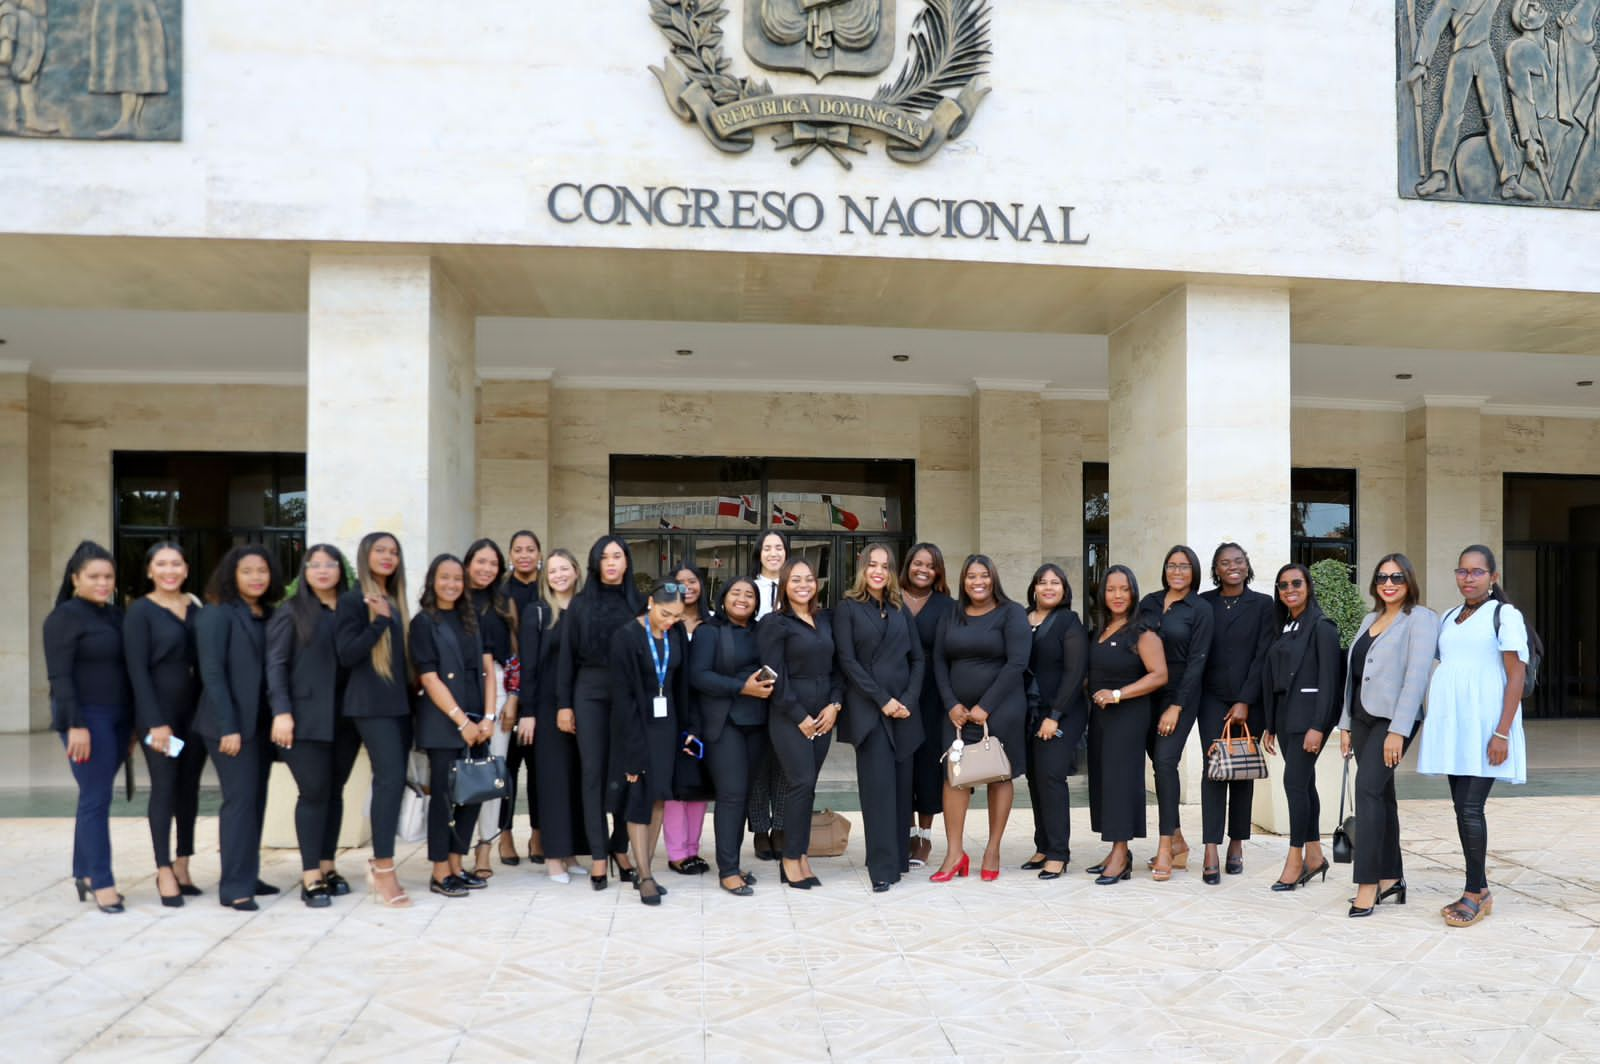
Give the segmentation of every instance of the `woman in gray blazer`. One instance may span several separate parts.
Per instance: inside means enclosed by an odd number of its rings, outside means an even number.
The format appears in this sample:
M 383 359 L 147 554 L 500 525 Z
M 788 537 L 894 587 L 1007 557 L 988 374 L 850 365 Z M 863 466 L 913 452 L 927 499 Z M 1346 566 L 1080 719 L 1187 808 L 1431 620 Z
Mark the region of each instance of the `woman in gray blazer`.
M 1342 756 L 1356 758 L 1358 767 L 1354 806 L 1358 829 L 1355 834 L 1354 879 L 1359 888 L 1347 915 L 1353 918 L 1371 916 L 1376 905 L 1393 896 L 1398 905 L 1406 902 L 1394 775 L 1420 724 L 1439 631 L 1438 616 L 1418 603 L 1420 593 L 1414 568 L 1404 554 L 1392 553 L 1379 560 L 1369 589 L 1376 609 L 1365 617 L 1348 652 L 1347 680 L 1340 723 Z

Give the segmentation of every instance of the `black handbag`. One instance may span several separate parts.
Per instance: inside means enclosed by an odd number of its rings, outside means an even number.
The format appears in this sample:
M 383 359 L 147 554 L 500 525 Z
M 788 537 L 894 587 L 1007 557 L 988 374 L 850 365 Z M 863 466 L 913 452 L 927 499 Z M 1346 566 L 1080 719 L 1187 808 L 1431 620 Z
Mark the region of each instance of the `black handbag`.
M 1349 782 L 1351 758 L 1345 758 L 1342 776 L 1339 816 L 1339 825 L 1333 830 L 1331 843 L 1333 859 L 1336 863 L 1347 864 L 1352 862 L 1356 827 L 1356 816 L 1352 813 L 1349 817 L 1345 817 L 1346 798 Z
M 509 784 L 505 759 L 500 756 L 491 755 L 483 758 L 463 757 L 452 763 L 449 773 L 448 785 L 449 799 L 453 806 L 473 805 L 506 797 Z

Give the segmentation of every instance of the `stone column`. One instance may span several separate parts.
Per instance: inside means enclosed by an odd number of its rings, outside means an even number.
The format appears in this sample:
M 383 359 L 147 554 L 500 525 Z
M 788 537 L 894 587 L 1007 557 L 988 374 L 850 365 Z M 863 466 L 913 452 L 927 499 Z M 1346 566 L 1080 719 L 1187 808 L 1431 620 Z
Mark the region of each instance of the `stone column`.
M 1189 285 L 1173 291 L 1111 334 L 1109 347 L 1111 560 L 1134 568 L 1143 594 L 1159 589 L 1165 550 L 1180 542 L 1192 546 L 1205 568 L 1218 542 L 1237 541 L 1249 552 L 1261 591 L 1289 554 L 1290 452 L 1290 299 L 1285 290 Z M 1186 801 L 1197 801 L 1201 758 L 1197 728 L 1181 768 Z M 1258 818 L 1277 823 L 1260 809 L 1276 788 L 1258 787 Z M 1199 841 L 1198 811 L 1186 817 L 1189 836 Z M 1210 585 L 1209 571 L 1196 575 L 1202 589 Z
M 1042 478 L 1041 382 L 977 380 L 973 401 L 973 475 L 975 490 L 975 550 L 991 556 L 1011 599 L 1024 602 L 1028 579 L 1040 563 L 1043 548 L 1040 521 Z M 947 558 L 954 593 L 962 558 Z
M 491 537 L 508 551 L 512 533 L 523 528 L 533 530 L 547 550 L 555 546 L 549 539 L 547 502 L 550 472 L 550 383 L 547 376 L 537 379 L 508 377 L 483 380 L 479 387 L 477 445 L 478 484 L 477 535 Z
M 1482 397 L 1458 396 L 1425 396 L 1423 404 L 1406 414 L 1407 552 L 1422 579 L 1423 602 L 1441 612 L 1458 599 L 1453 572 L 1462 547 L 1482 541 L 1481 465 Z
M 28 363 L 0 365 L 0 453 L 8 457 L 0 466 L 0 551 L 7 557 L 21 560 L 21 607 L 0 612 L 0 698 L 0 733 L 24 733 L 49 727 L 48 688 L 40 634 L 45 617 L 52 608 L 61 559 L 51 558 L 48 530 L 49 383 L 30 374 Z

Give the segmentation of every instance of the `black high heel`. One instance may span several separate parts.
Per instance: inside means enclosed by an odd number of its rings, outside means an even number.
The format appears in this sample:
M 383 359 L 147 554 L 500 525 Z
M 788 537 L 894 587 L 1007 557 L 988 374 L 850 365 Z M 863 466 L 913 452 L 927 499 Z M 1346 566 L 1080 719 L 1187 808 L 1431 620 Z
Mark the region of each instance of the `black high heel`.
M 1326 876 L 1330 863 L 1326 858 L 1323 862 L 1317 869 L 1304 869 L 1298 880 L 1296 885 L 1304 885 L 1308 884 L 1310 880 L 1320 874 L 1323 881 L 1325 882 Z
M 610 864 L 616 869 L 617 877 L 620 882 L 635 883 L 639 882 L 639 877 L 636 869 L 623 866 L 619 855 L 613 853 L 609 858 Z
M 1405 905 L 1407 901 L 1407 885 L 1403 877 L 1388 889 L 1380 893 L 1378 897 L 1378 903 L 1393 896 L 1396 905 Z
M 76 889 L 80 903 L 86 901 L 92 893 L 87 880 L 74 877 L 73 884 Z
M 1031 858 L 1020 865 L 1020 869 L 1032 871 L 1040 869 L 1047 863 L 1047 859 L 1043 857 Z
M 795 889 L 808 890 L 812 888 L 811 879 L 791 880 L 787 875 L 786 871 L 780 861 L 780 880 L 783 884 Z
M 1376 906 L 1376 905 L 1363 908 L 1353 904 L 1349 906 L 1348 915 L 1349 918 L 1363 918 L 1372 916 Z
M 1244 869 L 1244 863 L 1242 855 L 1237 857 L 1229 855 L 1226 859 L 1225 866 L 1225 870 L 1228 875 L 1239 875 L 1243 873 Z
M 179 886 L 180 895 L 186 897 L 194 897 L 203 896 L 204 891 L 192 883 L 180 883 Z
M 1221 880 L 1219 869 L 1214 866 L 1203 868 L 1202 882 L 1207 885 L 1219 885 Z
M 639 880 L 636 887 L 641 895 L 642 903 L 649 906 L 656 906 L 660 905 L 662 897 L 665 893 L 652 877 L 647 876 Z M 647 883 L 652 884 L 655 888 L 655 893 L 645 893 L 643 885 Z
M 1095 880 L 1095 885 L 1113 885 L 1117 882 L 1131 880 L 1132 859 L 1130 853 L 1121 872 L 1113 874 L 1102 872 Z

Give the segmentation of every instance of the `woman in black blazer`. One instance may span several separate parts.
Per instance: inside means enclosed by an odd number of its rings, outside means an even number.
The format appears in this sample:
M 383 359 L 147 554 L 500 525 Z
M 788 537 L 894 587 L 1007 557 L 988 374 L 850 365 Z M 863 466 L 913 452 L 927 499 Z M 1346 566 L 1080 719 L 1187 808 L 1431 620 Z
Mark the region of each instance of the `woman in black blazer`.
M 652 866 L 661 831 L 665 802 L 673 797 L 673 766 L 680 752 L 703 753 L 703 743 L 683 729 L 689 721 L 688 642 L 679 623 L 683 613 L 683 597 L 678 584 L 662 584 L 651 594 L 645 616 L 623 624 L 612 634 L 611 667 L 612 776 L 607 792 L 614 814 L 626 823 L 636 874 L 634 884 L 642 903 L 654 907 L 667 892 L 653 879 Z
M 521 616 L 519 631 L 523 691 L 515 745 L 523 748 L 523 757 L 533 766 L 528 778 L 538 791 L 536 803 L 530 800 L 530 809 L 535 810 L 547 877 L 559 884 L 571 882 L 568 867 L 583 842 L 586 848 L 578 748 L 572 728 L 559 727 L 556 696 L 557 662 L 568 610 L 581 583 L 577 560 L 567 549 L 553 549 L 542 571 L 543 594 L 529 602 Z
M 921 692 L 925 665 L 920 638 L 901 600 L 892 552 L 886 544 L 869 543 L 860 556 L 854 583 L 834 612 L 833 623 L 838 666 L 845 679 L 843 738 L 855 748 L 858 785 L 865 833 L 867 865 L 874 892 L 886 892 L 909 868 L 909 838 L 905 829 L 912 816 L 913 757 L 925 740 L 920 712 L 913 709 Z
M 123 640 L 135 710 L 135 735 L 141 737 L 151 784 L 148 817 L 156 861 L 158 892 L 165 907 L 181 907 L 184 897 L 202 894 L 190 878 L 189 862 L 193 852 L 200 782 L 206 759 L 205 746 L 192 735 L 201 689 L 194 627 L 201 607 L 184 589 L 190 570 L 180 545 L 161 541 L 146 552 L 146 574 L 153 588 L 129 607 L 123 626 Z M 172 854 L 170 839 L 176 825 L 176 859 Z
M 295 810 L 295 825 L 302 863 L 301 900 L 310 908 L 328 907 L 333 896 L 349 894 L 348 882 L 337 872 L 335 858 L 344 808 L 343 793 L 361 745 L 358 733 L 341 711 L 347 672 L 339 666 L 335 638 L 337 601 L 348 588 L 344 556 L 330 544 L 315 544 L 305 554 L 294 594 L 275 612 L 267 626 L 266 668 L 268 697 L 273 715 L 271 738 L 294 777 L 299 793 Z
M 1327 736 L 1337 723 L 1343 703 L 1339 676 L 1341 655 L 1338 628 L 1318 607 L 1308 567 L 1292 562 L 1280 569 L 1274 581 L 1277 594 L 1274 624 L 1278 632 L 1266 655 L 1263 671 L 1264 747 L 1268 753 L 1277 753 L 1277 736 L 1283 735 L 1284 783 L 1290 818 L 1290 848 L 1283 871 L 1271 889 L 1290 892 L 1319 874 L 1325 879 L 1328 863 L 1321 850 L 1319 825 L 1320 807 L 1316 784 L 1316 762 Z
M 122 639 L 123 616 L 112 600 L 115 593 L 115 571 L 111 554 L 95 542 L 83 541 L 69 558 L 54 608 L 43 624 L 43 642 L 49 682 L 52 729 L 59 734 L 79 789 L 72 860 L 74 883 L 80 902 L 93 895 L 99 910 L 108 913 L 124 912 L 123 896 L 117 891 L 113 875 L 109 815 L 116 776 L 127 754 L 133 717 Z
M 532 863 L 544 863 L 545 855 L 541 837 L 535 755 L 531 737 L 526 743 L 514 735 L 507 748 L 507 771 L 510 784 L 507 806 L 502 807 L 498 847 L 501 863 L 512 866 L 520 863 L 514 832 L 516 796 L 525 790 L 530 828 L 528 855 Z M 508 549 L 510 566 L 499 587 L 519 622 L 519 663 L 525 674 L 531 667 L 531 655 L 524 654 L 520 642 L 520 625 L 530 611 L 542 605 L 543 552 L 540 538 L 532 530 L 522 529 L 512 533 Z M 519 726 L 527 719 L 529 729 L 534 728 L 536 691 L 530 676 L 527 688 L 520 690 L 515 722 Z
M 487 881 L 462 867 L 482 803 L 453 805 L 449 799 L 450 769 L 459 758 L 486 756 L 495 725 L 494 659 L 482 644 L 476 613 L 467 594 L 464 566 L 454 555 L 440 554 L 430 563 L 419 600 L 419 611 L 411 620 L 408 642 L 412 665 L 422 691 L 416 702 L 416 745 L 428 755 L 430 774 L 427 850 L 433 869 L 430 892 L 457 898 L 487 885 Z
M 718 611 L 689 648 L 690 718 L 689 731 L 705 743 L 705 764 L 715 791 L 714 825 L 719 882 L 723 889 L 738 896 L 751 896 L 755 877 L 742 871 L 740 864 L 750 781 L 761 770 L 768 755 L 768 703 L 774 687 L 773 678 L 762 673 L 755 617 L 759 593 L 749 577 L 737 577 L 725 585 Z
M 992 737 L 999 739 L 1008 757 L 1013 778 L 1025 772 L 1027 709 L 1025 674 L 1033 646 L 1025 610 L 1005 595 L 996 567 L 986 555 L 973 554 L 964 562 L 959 583 L 960 603 L 938 635 L 932 662 L 948 718 L 940 734 L 947 749 L 958 735 L 967 743 L 981 741 L 985 722 Z M 964 824 L 972 790 L 945 783 L 943 809 L 948 848 L 942 867 L 932 878 L 937 883 L 968 874 L 969 860 L 963 849 Z M 1008 780 L 987 785 L 989 837 L 980 867 L 981 878 L 987 882 L 999 878 L 1000 846 L 1014 798 L 1014 782 Z
M 942 811 L 944 771 L 940 758 L 945 748 L 940 745 L 946 714 L 932 666 L 932 655 L 937 635 L 957 605 L 949 593 L 944 556 L 936 544 L 924 542 L 912 546 L 899 575 L 903 602 L 921 640 L 925 665 L 923 684 L 915 705 L 923 724 L 924 741 L 913 758 L 913 805 L 917 821 L 911 825 L 910 866 L 921 867 L 931 858 L 933 817 Z
M 279 892 L 259 879 L 260 845 L 272 759 L 268 738 L 271 718 L 266 691 L 266 623 L 284 590 L 271 555 L 259 544 L 236 546 L 223 556 L 206 589 L 211 608 L 202 611 L 197 622 L 198 661 L 204 692 L 194 731 L 204 738 L 223 792 L 219 823 L 222 874 L 218 892 L 221 903 L 238 911 L 256 911 L 254 896 Z
M 1027 781 L 1035 822 L 1035 854 L 1021 866 L 1025 870 L 1039 869 L 1039 879 L 1050 880 L 1059 878 L 1070 859 L 1070 799 L 1067 780 L 1074 770 L 1075 755 L 1087 725 L 1088 713 L 1084 687 L 1087 669 L 1088 635 L 1072 606 L 1072 591 L 1064 570 L 1049 562 L 1036 570 L 1027 595 L 1028 619 L 1032 632 L 1032 649 L 1028 673 L 1029 718 L 1027 748 Z
M 808 853 L 816 784 L 841 707 L 844 687 L 836 666 L 831 614 L 816 607 L 817 581 L 809 561 L 792 557 L 781 569 L 777 585 L 778 609 L 761 620 L 757 631 L 762 663 L 776 673 L 769 717 L 769 735 L 788 784 L 784 799 L 784 823 L 781 880 L 796 889 L 810 889 L 822 885 L 810 868 Z
M 399 908 L 411 905 L 411 900 L 397 880 L 394 861 L 395 844 L 412 740 L 409 662 L 405 641 L 407 606 L 405 566 L 399 541 L 394 535 L 381 531 L 367 534 L 358 545 L 356 561 L 359 586 L 340 595 L 335 614 L 335 641 L 339 665 L 348 671 L 343 704 L 344 716 L 353 722 L 369 755 L 372 773 L 371 820 L 373 857 L 369 864 L 368 884 L 375 897 L 385 906 Z
M 1261 673 L 1266 652 L 1276 632 L 1271 596 L 1247 588 L 1255 575 L 1245 552 L 1237 543 L 1222 543 L 1214 552 L 1211 573 L 1214 587 L 1200 596 L 1210 604 L 1214 626 L 1211 651 L 1207 657 L 1201 691 L 1198 723 L 1202 753 L 1207 752 L 1229 723 L 1248 728 L 1253 738 L 1262 736 Z M 1229 843 L 1225 869 L 1230 876 L 1243 873 L 1243 842 L 1251 837 L 1254 780 L 1219 782 L 1206 776 L 1200 783 L 1204 845 L 1203 881 L 1210 886 L 1220 884 L 1219 851 L 1226 830 Z

